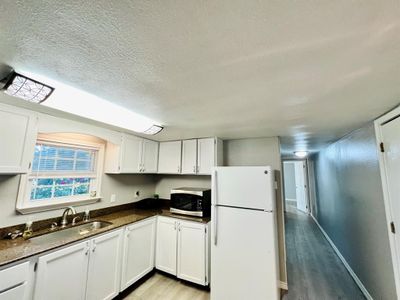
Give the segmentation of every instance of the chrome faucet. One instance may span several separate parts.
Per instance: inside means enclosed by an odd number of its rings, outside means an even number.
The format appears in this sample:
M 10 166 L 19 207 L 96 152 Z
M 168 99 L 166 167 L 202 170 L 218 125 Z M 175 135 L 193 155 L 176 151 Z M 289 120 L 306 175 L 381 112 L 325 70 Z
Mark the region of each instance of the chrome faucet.
M 67 217 L 70 211 L 72 215 L 73 215 L 77 213 L 75 209 L 71 206 L 70 206 L 68 207 L 64 210 L 64 211 L 62 215 L 62 219 L 60 224 L 62 228 L 63 227 L 66 227 L 68 223 Z

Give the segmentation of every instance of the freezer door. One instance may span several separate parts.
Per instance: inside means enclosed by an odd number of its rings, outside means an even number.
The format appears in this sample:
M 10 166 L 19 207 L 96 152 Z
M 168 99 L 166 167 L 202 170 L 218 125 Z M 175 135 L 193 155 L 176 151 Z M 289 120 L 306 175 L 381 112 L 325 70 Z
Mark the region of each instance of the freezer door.
M 212 220 L 211 277 L 210 289 L 211 293 L 211 300 L 241 300 L 245 299 L 260 300 L 272 300 L 279 299 L 278 276 L 278 257 L 276 232 L 275 213 L 226 207 L 212 206 Z
M 273 176 L 271 168 L 267 166 L 263 167 L 215 167 L 212 173 L 212 205 L 218 205 L 266 210 L 268 211 L 275 210 L 275 196 L 273 184 Z

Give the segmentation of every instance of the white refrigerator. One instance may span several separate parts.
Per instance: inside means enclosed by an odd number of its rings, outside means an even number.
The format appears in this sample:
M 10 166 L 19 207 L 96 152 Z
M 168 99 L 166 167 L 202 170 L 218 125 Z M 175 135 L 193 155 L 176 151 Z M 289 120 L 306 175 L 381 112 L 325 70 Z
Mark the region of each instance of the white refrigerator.
M 214 167 L 212 174 L 212 204 L 211 227 L 211 273 L 210 284 L 211 300 L 272 300 L 279 299 L 279 265 L 275 203 L 274 173 L 270 166 L 262 167 Z

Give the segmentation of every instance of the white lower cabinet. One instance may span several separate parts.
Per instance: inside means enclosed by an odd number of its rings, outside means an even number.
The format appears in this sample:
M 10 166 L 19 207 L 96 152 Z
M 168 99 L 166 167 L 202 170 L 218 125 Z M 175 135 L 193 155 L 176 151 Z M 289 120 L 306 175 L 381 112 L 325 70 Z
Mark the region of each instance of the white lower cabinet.
M 180 278 L 197 284 L 206 285 L 209 283 L 209 235 L 208 224 L 186 221 L 178 219 L 166 217 L 158 217 L 157 229 L 156 264 L 156 268 L 160 270 L 174 275 Z
M 160 270 L 171 274 L 177 276 L 176 270 L 177 252 L 177 228 L 178 222 L 175 218 L 162 217 L 158 217 L 157 224 L 157 231 L 156 254 L 156 268 Z
M 119 293 L 120 271 L 120 264 L 122 241 L 122 236 L 123 228 L 72 246 L 67 247 L 39 257 L 37 269 L 36 285 L 34 295 L 34 300 L 51 300 L 55 299 L 59 300 L 82 299 L 98 300 L 111 299 Z
M 207 261 L 207 245 L 208 247 L 207 238 L 207 228 L 205 224 L 183 221 L 179 221 L 178 230 L 177 257 L 177 277 L 189 281 L 199 284 L 204 285 L 208 284 L 207 268 L 208 270 Z
M 55 300 L 67 300 L 72 299 L 76 300 L 85 299 L 86 286 L 90 247 L 90 241 L 86 241 L 39 257 L 38 261 L 36 283 L 34 295 L 34 300 Z
M 148 273 L 154 269 L 155 242 L 156 226 L 156 218 L 151 218 L 125 227 L 122 266 L 121 286 L 120 291 L 125 289 Z
M 29 288 L 30 284 L 29 283 L 32 279 L 33 269 L 31 270 L 30 266 L 30 262 L 25 262 L 17 265 L 0 270 L 0 300 L 22 300 L 31 298 Z
M 122 243 L 123 229 L 111 232 L 110 232 L 92 240 L 91 245 L 89 263 L 86 299 L 89 300 L 106 300 L 114 298 L 119 292 L 122 250 Z

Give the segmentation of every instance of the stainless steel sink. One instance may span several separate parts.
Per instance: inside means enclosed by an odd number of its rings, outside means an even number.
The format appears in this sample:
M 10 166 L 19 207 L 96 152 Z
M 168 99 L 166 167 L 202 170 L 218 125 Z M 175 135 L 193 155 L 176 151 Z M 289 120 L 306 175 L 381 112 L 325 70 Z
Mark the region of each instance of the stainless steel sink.
M 78 235 L 84 235 L 89 233 L 112 225 L 112 223 L 104 221 L 94 221 L 74 226 L 69 228 L 63 229 L 45 234 L 38 236 L 30 238 L 31 243 L 39 244 L 58 241 L 58 240 L 71 237 Z

